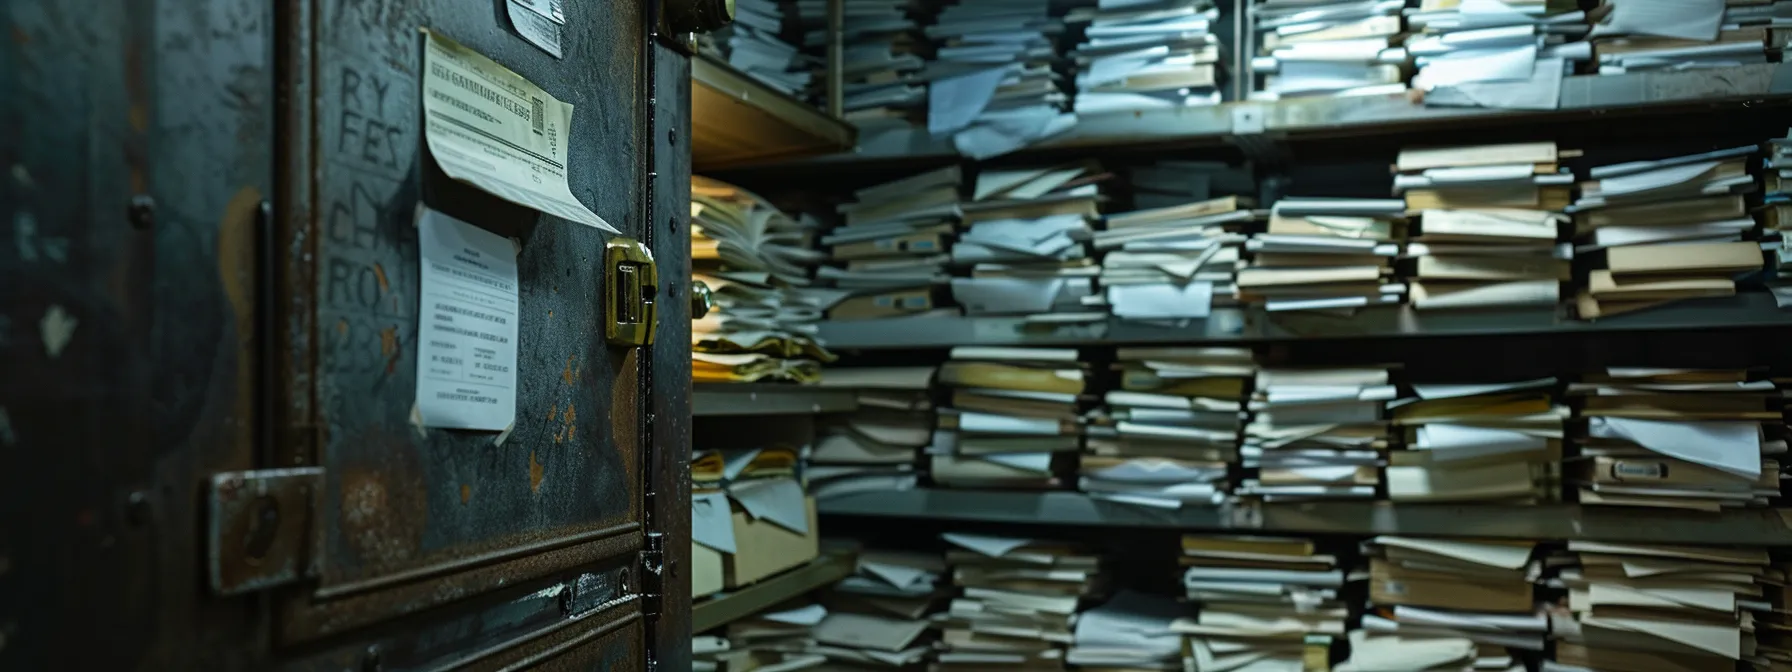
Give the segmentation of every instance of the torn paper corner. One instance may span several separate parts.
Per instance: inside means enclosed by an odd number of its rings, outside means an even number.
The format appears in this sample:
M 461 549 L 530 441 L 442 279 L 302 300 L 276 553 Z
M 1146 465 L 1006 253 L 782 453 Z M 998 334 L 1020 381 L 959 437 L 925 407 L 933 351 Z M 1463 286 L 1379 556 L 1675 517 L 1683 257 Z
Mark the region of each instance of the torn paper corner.
M 417 432 L 420 439 L 427 439 L 427 432 L 419 405 L 414 403 L 409 416 L 409 420 Z
M 501 447 L 510 436 L 514 429 L 514 421 L 500 432 L 500 433 L 493 437 L 492 442 L 493 447 Z

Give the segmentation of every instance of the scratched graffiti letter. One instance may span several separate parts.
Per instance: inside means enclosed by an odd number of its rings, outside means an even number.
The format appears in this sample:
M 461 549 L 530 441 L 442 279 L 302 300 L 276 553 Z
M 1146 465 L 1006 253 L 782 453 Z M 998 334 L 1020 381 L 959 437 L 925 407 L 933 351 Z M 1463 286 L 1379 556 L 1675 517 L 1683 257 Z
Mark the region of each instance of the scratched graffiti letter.
M 512 424 L 515 414 L 519 290 L 515 247 L 509 239 L 427 208 L 419 207 L 420 290 L 417 407 L 425 426 L 463 429 L 504 430 Z

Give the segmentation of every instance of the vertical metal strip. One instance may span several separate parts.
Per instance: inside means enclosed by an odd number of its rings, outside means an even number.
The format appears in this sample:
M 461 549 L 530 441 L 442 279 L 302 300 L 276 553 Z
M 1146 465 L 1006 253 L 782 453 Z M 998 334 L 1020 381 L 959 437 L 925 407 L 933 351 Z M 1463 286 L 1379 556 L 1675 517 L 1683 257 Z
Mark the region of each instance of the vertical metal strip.
M 648 672 L 657 670 L 659 656 L 655 645 L 660 621 L 664 616 L 663 571 L 659 564 L 665 541 L 661 531 L 663 524 L 656 512 L 657 496 L 656 483 L 661 457 L 656 449 L 654 408 L 654 347 L 650 344 L 638 348 L 639 381 L 637 398 L 638 416 L 642 421 L 639 450 L 644 451 L 640 473 L 643 490 L 642 513 L 646 534 L 646 567 L 641 567 L 644 613 L 645 666 Z M 660 28 L 661 0 L 647 0 L 643 5 L 643 33 L 638 45 L 640 56 L 641 99 L 644 103 L 641 122 L 644 131 L 640 141 L 642 175 L 640 235 L 643 246 L 651 252 L 654 244 L 657 221 L 654 210 L 657 178 L 656 149 L 658 141 L 656 126 L 657 91 L 656 42 Z M 655 310 L 656 321 L 666 314 L 664 310 Z M 666 286 L 667 279 L 661 279 L 661 288 Z
M 827 9 L 827 111 L 830 116 L 840 120 L 844 115 L 844 0 L 828 0 Z

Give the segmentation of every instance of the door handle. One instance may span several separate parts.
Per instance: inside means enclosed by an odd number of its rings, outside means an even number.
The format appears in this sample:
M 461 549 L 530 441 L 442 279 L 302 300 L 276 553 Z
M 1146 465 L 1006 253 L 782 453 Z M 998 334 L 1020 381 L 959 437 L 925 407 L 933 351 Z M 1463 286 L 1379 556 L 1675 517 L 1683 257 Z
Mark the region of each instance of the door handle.
M 605 277 L 605 337 L 610 344 L 627 347 L 638 347 L 652 344 L 657 325 L 657 307 L 655 301 L 659 283 L 656 265 L 650 252 L 637 240 L 624 237 L 613 237 L 606 242 L 604 255 Z

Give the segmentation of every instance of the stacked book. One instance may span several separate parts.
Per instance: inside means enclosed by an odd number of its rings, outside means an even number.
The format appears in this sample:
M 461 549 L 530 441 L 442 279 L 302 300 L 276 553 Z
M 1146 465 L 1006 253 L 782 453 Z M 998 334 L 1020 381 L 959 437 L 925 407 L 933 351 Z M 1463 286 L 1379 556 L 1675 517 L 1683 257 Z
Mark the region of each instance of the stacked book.
M 1535 585 L 1545 581 L 1550 564 L 1533 541 L 1480 541 L 1429 539 L 1382 536 L 1365 544 L 1370 558 L 1370 607 L 1363 617 L 1361 630 L 1351 632 L 1351 659 L 1336 668 L 1339 672 L 1363 672 L 1383 670 L 1522 670 L 1542 656 L 1550 629 L 1549 617 L 1534 595 Z
M 781 92 L 802 98 L 810 87 L 813 68 L 820 63 L 780 37 L 784 21 L 784 8 L 774 0 L 737 0 L 734 6 L 734 21 L 730 25 L 710 33 L 700 34 L 698 38 L 699 49 L 703 52 L 720 58 L 736 69 Z
M 812 267 L 823 258 L 812 249 L 815 222 L 792 218 L 759 196 L 729 184 L 702 177 L 692 177 L 692 238 L 693 278 L 709 285 L 715 304 L 706 316 L 692 321 L 693 375 L 698 382 L 752 382 L 766 380 L 812 382 L 819 373 L 819 364 L 835 359 L 814 337 L 822 308 L 832 298 L 806 287 Z
M 956 347 L 939 371 L 938 384 L 950 390 L 950 408 L 939 408 L 937 429 L 927 450 L 934 484 L 951 487 L 1003 487 L 1046 489 L 1062 485 L 1061 475 L 1073 472 L 1083 433 L 1082 402 L 1089 375 L 1074 349 Z
M 1229 466 L 1238 458 L 1238 435 L 1243 423 L 1244 405 L 1255 366 L 1250 350 L 1233 348 L 1170 347 L 1166 348 L 1119 348 L 1114 368 L 1119 378 L 1119 388 L 1104 395 L 1105 406 L 1092 423 L 1080 467 L 1079 489 L 1095 497 L 1167 507 L 1190 503 L 1219 503 L 1229 490 Z
M 1099 6 L 1074 9 L 1066 20 L 1084 26 L 1084 40 L 1072 52 L 1076 67 L 1074 111 L 1079 115 L 1221 103 L 1222 49 L 1214 30 L 1219 11 L 1210 0 L 1169 0 L 1164 2 L 1103 3 Z
M 1184 669 L 1183 636 L 1173 630 L 1174 623 L 1184 619 L 1185 610 L 1175 599 L 1168 596 L 1123 590 L 1105 603 L 1081 612 L 1076 619 L 1072 644 L 1065 657 L 1068 663 L 1082 670 L 1107 670 L 1115 672 L 1141 672 L 1153 670 L 1179 671 Z
M 1757 183 L 1748 167 L 1758 147 L 1751 145 L 1701 154 L 1594 167 L 1580 187 L 1581 196 L 1573 205 L 1577 235 L 1584 249 L 1604 251 L 1603 259 L 1590 274 L 1576 301 L 1580 318 L 1593 319 L 1656 306 L 1683 299 L 1729 296 L 1735 293 L 1735 276 L 1760 270 L 1764 261 L 1759 243 L 1748 240 L 1757 226 L 1742 195 L 1756 191 Z
M 930 389 L 935 367 L 857 367 L 828 369 L 819 386 L 854 391 L 859 405 L 855 412 L 823 416 L 814 443 L 805 450 L 804 474 L 815 497 L 822 498 L 858 492 L 887 492 L 913 489 L 918 481 L 916 468 L 922 449 L 930 443 L 934 420 Z
M 1257 52 L 1250 65 L 1255 81 L 1250 98 L 1257 100 L 1276 100 L 1289 97 L 1375 95 L 1403 92 L 1407 89 L 1405 67 L 1410 59 L 1404 48 L 1396 46 L 1404 29 L 1401 12 L 1406 0 L 1259 0 L 1250 6 L 1255 23 Z
M 1588 374 L 1569 388 L 1585 421 L 1585 434 L 1572 472 L 1582 504 L 1659 507 L 1711 511 L 1729 507 L 1765 506 L 1780 494 L 1780 456 L 1787 452 L 1783 397 L 1772 381 L 1759 378 L 1746 370 L 1611 368 L 1600 374 Z
M 938 21 L 924 30 L 937 46 L 936 60 L 928 65 L 929 90 L 928 129 L 935 135 L 953 134 L 954 146 L 963 154 L 979 159 L 1002 154 L 1068 128 L 1075 119 L 1063 113 L 1070 97 L 1055 67 L 1064 58 L 1058 46 L 1065 29 L 1062 18 L 1054 17 L 1050 0 L 1006 0 L 1002 2 L 963 0 L 940 10 Z
M 1412 384 L 1415 396 L 1389 405 L 1391 419 L 1404 435 L 1405 450 L 1391 451 L 1385 476 L 1389 500 L 1397 502 L 1446 502 L 1485 501 L 1524 504 L 1559 500 L 1565 423 L 1570 415 L 1567 407 L 1553 403 L 1557 380 L 1548 378 L 1506 383 Z
M 929 311 L 934 308 L 932 287 L 948 284 L 946 243 L 959 216 L 961 174 L 955 166 L 857 190 L 854 202 L 836 207 L 844 223 L 821 237 L 820 243 L 829 247 L 828 258 L 843 266 L 824 266 L 817 270 L 817 279 L 849 294 L 829 308 L 826 318 L 836 320 L 883 318 Z
M 1594 14 L 1596 22 L 1592 29 L 1592 51 L 1600 74 L 1617 74 L 1634 71 L 1681 70 L 1728 67 L 1769 62 L 1769 29 L 1786 21 L 1787 9 L 1770 1 L 1694 2 L 1663 2 L 1659 0 L 1607 0 Z
M 909 126 L 920 122 L 926 99 L 926 90 L 920 74 L 933 50 L 921 33 L 920 24 L 934 12 L 927 0 L 847 0 L 843 1 L 843 106 L 846 119 L 862 127 Z M 797 0 L 795 4 L 804 30 L 803 48 L 816 63 L 826 63 L 828 39 L 828 0 Z M 813 90 L 818 107 L 824 107 L 828 96 L 823 78 Z
M 1410 304 L 1417 310 L 1519 307 L 1553 311 L 1560 301 L 1562 283 L 1572 280 L 1572 247 L 1557 243 L 1559 224 L 1567 218 L 1558 212 L 1568 205 L 1574 177 L 1557 163 L 1562 154 L 1552 142 L 1434 148 L 1402 150 L 1396 162 L 1395 192 L 1403 195 L 1409 211 L 1419 213 L 1415 232 L 1404 254 L 1414 264 L 1409 282 Z
M 1073 627 L 1086 600 L 1098 598 L 1107 590 L 1107 578 L 1102 571 L 1100 558 L 1068 543 L 955 533 L 941 535 L 950 546 L 946 554 L 953 585 L 961 591 L 942 618 L 942 645 L 936 661 L 940 672 L 967 672 L 985 670 L 1063 670 L 1066 649 L 1075 640 Z
M 1181 561 L 1186 598 L 1200 611 L 1196 618 L 1178 620 L 1171 629 L 1186 636 L 1185 670 L 1329 670 L 1331 642 L 1344 638 L 1355 622 L 1361 598 L 1361 584 L 1368 576 L 1350 548 L 1335 552 L 1308 538 L 1205 535 L 1183 535 Z
M 931 616 L 946 602 L 945 586 L 939 581 L 946 567 L 943 558 L 935 553 L 877 550 L 861 550 L 854 573 L 826 590 L 821 601 L 827 612 L 813 627 L 810 644 L 802 652 L 824 656 L 829 662 L 852 669 L 918 670 L 931 655 L 938 634 Z
M 1563 625 L 1564 637 L 1555 647 L 1555 662 L 1570 669 L 1609 670 L 1684 670 L 1781 669 L 1785 662 L 1766 657 L 1763 645 L 1783 637 L 1766 622 L 1784 618 L 1775 611 L 1782 606 L 1763 598 L 1763 588 L 1775 595 L 1784 593 L 1781 568 L 1772 566 L 1766 549 L 1742 547 L 1690 547 L 1569 541 L 1569 551 L 1578 556 L 1579 568 L 1563 571 L 1573 618 Z
M 1770 153 L 1762 177 L 1762 204 L 1760 220 L 1763 228 L 1763 238 L 1776 240 L 1779 244 L 1772 247 L 1775 276 L 1782 281 L 1792 276 L 1792 249 L 1788 249 L 1786 232 L 1792 229 L 1792 187 L 1788 187 L 1788 181 L 1792 181 L 1792 133 L 1788 133 L 1787 137 L 1771 139 L 1769 146 Z M 1787 31 L 1792 34 L 1792 26 L 1788 26 Z
M 1480 2 L 1460 2 L 1452 0 L 1426 0 L 1408 15 L 1408 25 L 1415 33 L 1404 42 L 1418 69 L 1412 79 L 1413 88 L 1424 91 L 1479 82 L 1528 81 L 1535 77 L 1557 80 L 1573 71 L 1574 63 L 1589 60 L 1590 54 L 1584 42 L 1578 42 L 1589 32 L 1585 13 L 1578 10 L 1576 0 L 1488 0 Z
M 1047 167 L 984 171 L 978 175 L 972 200 L 962 206 L 965 228 L 950 254 L 951 263 L 958 271 L 969 270 L 969 277 L 955 277 L 951 282 L 953 298 L 967 316 L 1007 315 L 1043 321 L 1086 320 L 1091 313 L 1084 303 L 1094 298 L 1094 279 L 1099 271 L 1089 253 L 1087 242 L 1101 198 L 1098 182 L 1106 176 L 1090 162 Z
M 1274 203 L 1266 233 L 1253 235 L 1245 247 L 1252 255 L 1237 275 L 1238 298 L 1245 303 L 1261 304 L 1270 312 L 1313 310 L 1352 311 L 1366 306 L 1400 304 L 1405 296 L 1405 285 L 1394 279 L 1393 262 L 1406 235 L 1406 202 L 1396 199 L 1287 198 Z
M 1214 306 L 1237 306 L 1236 274 L 1248 236 L 1245 231 L 1255 220 L 1248 197 L 1229 196 L 1105 216 L 1103 230 L 1093 234 L 1093 247 L 1104 252 L 1100 278 L 1111 314 L 1124 319 L 1174 322 L 1208 317 Z
M 1354 368 L 1265 369 L 1258 372 L 1249 406 L 1252 413 L 1241 452 L 1244 471 L 1238 495 L 1269 502 L 1335 499 L 1375 499 L 1381 479 L 1379 468 L 1388 443 L 1388 424 L 1384 417 L 1386 403 L 1398 396 L 1388 367 L 1358 367 Z
M 735 670 L 790 671 L 812 668 L 825 662 L 827 657 L 809 651 L 812 645 L 813 631 L 829 614 L 826 608 L 807 599 L 799 599 L 728 624 L 725 638 L 694 638 L 694 670 L 712 669 L 721 672 L 730 672 Z

